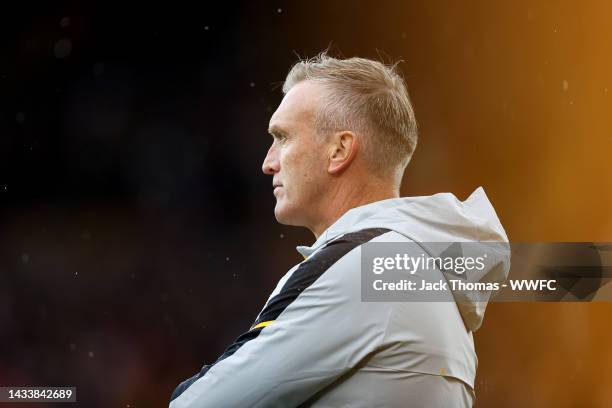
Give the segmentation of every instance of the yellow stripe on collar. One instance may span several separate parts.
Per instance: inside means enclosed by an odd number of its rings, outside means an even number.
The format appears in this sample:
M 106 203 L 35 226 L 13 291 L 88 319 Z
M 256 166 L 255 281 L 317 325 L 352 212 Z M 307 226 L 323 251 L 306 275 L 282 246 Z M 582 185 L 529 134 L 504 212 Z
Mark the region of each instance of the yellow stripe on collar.
M 253 330 L 258 328 L 267 326 L 273 322 L 275 320 L 268 320 L 270 321 L 265 321 L 258 324 L 250 328 L 252 329 L 249 330 Z

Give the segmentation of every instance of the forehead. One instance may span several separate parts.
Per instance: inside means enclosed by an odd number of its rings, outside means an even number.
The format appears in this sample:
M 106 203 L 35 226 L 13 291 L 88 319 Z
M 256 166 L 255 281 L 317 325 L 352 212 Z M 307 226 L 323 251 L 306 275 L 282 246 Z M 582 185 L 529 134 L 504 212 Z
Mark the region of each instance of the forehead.
M 279 106 L 270 119 L 269 128 L 270 131 L 281 130 L 294 126 L 302 124 L 313 123 L 316 109 L 319 105 L 324 89 L 323 85 L 312 81 L 303 81 L 292 87 L 284 97 Z

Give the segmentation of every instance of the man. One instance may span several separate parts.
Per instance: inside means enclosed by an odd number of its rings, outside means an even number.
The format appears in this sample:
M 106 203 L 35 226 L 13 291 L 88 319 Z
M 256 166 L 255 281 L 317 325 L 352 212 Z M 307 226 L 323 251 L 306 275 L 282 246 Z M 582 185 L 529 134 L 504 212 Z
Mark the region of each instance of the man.
M 481 325 L 485 305 L 464 299 L 460 302 L 365 302 L 361 300 L 360 257 L 362 246 L 368 242 L 404 242 L 507 241 L 507 237 L 482 189 L 478 189 L 463 203 L 449 193 L 425 197 L 399 198 L 401 178 L 416 146 L 417 126 L 405 84 L 394 68 L 364 58 L 336 59 L 323 53 L 312 59 L 298 62 L 289 73 L 283 86 L 284 98 L 270 121 L 269 132 L 274 139 L 263 163 L 263 173 L 272 176 L 273 193 L 276 198 L 275 217 L 280 223 L 308 227 L 317 238 L 313 246 L 296 248 L 306 258 L 283 276 L 249 330 L 236 340 L 213 365 L 205 365 L 199 373 L 179 385 L 172 395 L 170 407 L 375 407 L 463 407 L 473 405 L 476 362 L 472 333 Z

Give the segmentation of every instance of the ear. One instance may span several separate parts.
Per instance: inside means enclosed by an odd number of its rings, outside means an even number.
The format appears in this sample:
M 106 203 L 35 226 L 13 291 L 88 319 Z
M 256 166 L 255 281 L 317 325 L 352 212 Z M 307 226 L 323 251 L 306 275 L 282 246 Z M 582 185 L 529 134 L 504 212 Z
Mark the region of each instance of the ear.
M 359 149 L 359 141 L 357 136 L 351 131 L 343 131 L 337 132 L 330 139 L 329 161 L 328 172 L 330 174 L 338 174 L 345 170 L 351 163 L 354 159 Z

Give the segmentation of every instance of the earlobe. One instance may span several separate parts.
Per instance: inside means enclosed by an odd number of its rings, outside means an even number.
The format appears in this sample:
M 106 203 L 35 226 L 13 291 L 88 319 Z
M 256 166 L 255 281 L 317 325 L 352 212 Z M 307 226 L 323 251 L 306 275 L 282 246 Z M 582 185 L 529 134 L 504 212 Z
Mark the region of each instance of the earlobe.
M 347 131 L 344 131 L 333 134 L 328 171 L 331 174 L 338 174 L 345 170 L 350 165 L 357 153 L 359 146 L 358 138 L 353 132 Z

